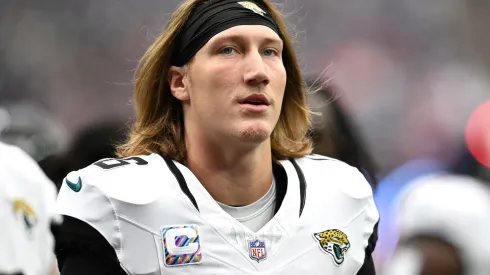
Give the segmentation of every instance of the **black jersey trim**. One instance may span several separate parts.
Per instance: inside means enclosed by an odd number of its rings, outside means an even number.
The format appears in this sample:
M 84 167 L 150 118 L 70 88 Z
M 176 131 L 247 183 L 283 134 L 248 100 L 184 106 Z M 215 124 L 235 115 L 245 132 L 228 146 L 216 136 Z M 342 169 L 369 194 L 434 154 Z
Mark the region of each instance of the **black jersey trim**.
M 276 184 L 276 203 L 274 213 L 275 214 L 278 212 L 281 206 L 287 192 L 288 184 L 288 179 L 287 174 L 284 168 L 279 164 L 274 162 L 272 168 L 273 166 L 273 172 Z
M 60 228 L 58 240 L 55 247 L 55 253 L 57 258 L 58 268 L 61 275 L 83 275 L 88 274 L 123 275 L 127 274 L 122 267 L 117 256 L 115 249 L 99 231 L 90 225 L 83 221 L 73 217 L 63 215 L 63 222 Z
M 307 186 L 303 171 L 301 169 L 297 163 L 294 159 L 290 159 L 290 160 L 294 167 L 297 173 L 299 179 L 300 189 L 300 203 L 299 216 L 301 217 L 303 210 L 305 206 L 306 198 L 306 190 Z
M 376 275 L 376 271 L 372 255 L 375 249 L 377 243 L 378 237 L 378 229 L 379 219 L 378 222 L 374 225 L 373 230 L 368 240 L 368 245 L 365 250 L 365 258 L 363 264 L 356 274 L 357 275 Z
M 182 191 L 189 199 L 196 209 L 199 211 L 199 208 L 196 200 L 192 194 L 188 186 L 184 177 L 173 161 L 173 160 L 165 156 L 161 155 L 161 156 L 165 161 L 170 170 L 173 174 L 178 182 L 180 187 Z
M 323 161 L 327 160 L 325 161 L 340 161 L 337 159 L 320 155 L 316 154 L 310 154 L 312 155 L 307 155 L 304 157 L 312 160 Z

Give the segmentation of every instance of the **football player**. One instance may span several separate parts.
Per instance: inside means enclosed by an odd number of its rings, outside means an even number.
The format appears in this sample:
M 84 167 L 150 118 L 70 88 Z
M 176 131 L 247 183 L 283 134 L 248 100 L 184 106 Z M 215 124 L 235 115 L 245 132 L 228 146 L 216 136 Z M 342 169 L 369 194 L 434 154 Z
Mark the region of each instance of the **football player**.
M 61 216 L 55 214 L 56 189 L 53 183 L 47 178 L 34 160 L 26 153 L 17 147 L 0 143 L 0 255 L 0 274 L 21 274 L 28 275 L 51 274 L 54 266 L 54 237 L 51 230 L 59 224 Z
M 137 117 L 126 143 L 119 148 L 119 159 L 103 159 L 86 168 L 68 174 L 60 191 L 57 206 L 66 219 L 61 230 L 57 255 L 61 274 L 295 274 L 375 274 L 371 255 L 376 243 L 378 215 L 369 184 L 358 170 L 340 161 L 317 155 L 310 155 L 313 143 L 307 134 L 310 127 L 310 113 L 306 101 L 306 89 L 285 23 L 278 11 L 269 1 L 187 0 L 178 7 L 166 28 L 144 55 L 137 73 L 134 95 Z
M 435 275 L 439 274 L 454 275 L 481 275 L 488 274 L 490 267 L 490 248 L 488 243 L 490 228 L 490 191 L 486 184 L 469 176 L 445 174 L 434 174 L 418 179 L 409 185 L 399 198 L 399 208 L 396 213 L 400 238 L 398 246 L 391 260 L 383 270 L 383 274 L 416 275 Z

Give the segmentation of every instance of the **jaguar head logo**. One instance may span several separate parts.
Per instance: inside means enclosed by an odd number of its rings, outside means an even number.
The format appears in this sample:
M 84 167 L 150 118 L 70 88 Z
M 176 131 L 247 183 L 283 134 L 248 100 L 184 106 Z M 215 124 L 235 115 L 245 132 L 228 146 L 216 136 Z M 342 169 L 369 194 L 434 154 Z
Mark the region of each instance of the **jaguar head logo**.
M 256 4 L 252 2 L 248 1 L 242 1 L 237 3 L 239 4 L 245 8 L 246 8 L 254 12 L 263 16 L 266 12 Z
M 331 230 L 326 230 L 319 233 L 314 233 L 314 237 L 318 242 L 322 251 L 330 255 L 333 259 L 335 264 L 338 265 L 342 264 L 345 258 L 346 253 L 350 247 L 350 243 L 345 233 L 339 230 L 335 229 L 329 229 Z
M 30 231 L 37 223 L 37 217 L 35 212 L 31 206 L 25 201 L 20 199 L 14 199 L 13 202 L 13 210 L 23 221 L 26 230 Z

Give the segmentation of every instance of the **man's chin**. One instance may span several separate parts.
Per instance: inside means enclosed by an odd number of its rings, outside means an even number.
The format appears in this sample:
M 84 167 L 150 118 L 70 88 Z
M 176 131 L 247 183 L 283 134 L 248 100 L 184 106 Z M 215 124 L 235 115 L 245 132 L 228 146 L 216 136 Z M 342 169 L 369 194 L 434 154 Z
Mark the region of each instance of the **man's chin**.
M 244 142 L 255 143 L 262 143 L 266 141 L 270 138 L 270 134 L 271 134 L 270 130 L 265 127 L 249 127 L 241 130 L 239 134 L 239 139 Z

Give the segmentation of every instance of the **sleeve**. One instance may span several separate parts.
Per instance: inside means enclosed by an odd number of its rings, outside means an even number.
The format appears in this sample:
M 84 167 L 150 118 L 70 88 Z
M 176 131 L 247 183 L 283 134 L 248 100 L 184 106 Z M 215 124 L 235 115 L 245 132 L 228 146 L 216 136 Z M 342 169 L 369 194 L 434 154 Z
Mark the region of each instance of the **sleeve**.
M 360 275 L 375 275 L 376 273 L 373 258 L 372 256 L 376 246 L 378 238 L 379 213 L 373 197 L 373 191 L 371 186 L 367 181 L 363 174 L 357 169 L 353 167 L 350 167 L 346 174 L 346 180 L 342 182 L 341 188 L 343 189 L 343 193 L 348 195 L 356 209 L 359 208 L 359 213 L 350 224 L 356 232 L 352 238 L 352 243 L 362 243 L 362 245 L 356 245 L 356 256 L 352 256 L 362 264 L 355 274 Z
M 90 178 L 80 170 L 69 174 L 64 180 L 58 196 L 56 207 L 59 214 L 63 215 L 64 222 L 58 230 L 58 237 L 55 250 L 61 275 L 94 274 L 126 274 L 118 261 L 121 240 L 118 222 L 110 199 L 95 185 L 90 182 Z
M 365 202 L 364 214 L 359 216 L 361 218 L 360 229 L 365 239 L 364 258 L 363 264 L 356 274 L 359 275 L 374 275 L 376 274 L 373 256 L 372 256 L 376 246 L 378 238 L 379 213 L 373 197 L 373 191 L 371 186 L 367 181 L 362 173 L 356 169 L 355 175 L 356 180 L 363 183 L 362 185 L 352 186 L 350 193 L 352 196 L 358 199 L 362 198 Z
M 125 275 L 126 273 L 122 268 L 118 261 L 117 256 L 113 248 L 99 232 L 89 225 L 81 220 L 68 216 L 64 216 L 64 221 L 60 229 L 58 242 L 55 250 L 58 261 L 58 267 L 61 275 L 80 275 L 84 274 L 103 275 Z
M 375 275 L 376 273 L 373 259 L 372 255 L 376 246 L 377 241 L 378 237 L 378 223 L 380 222 L 377 222 L 374 227 L 371 235 L 368 241 L 368 245 L 365 250 L 365 257 L 364 262 L 361 268 L 358 272 L 357 275 Z

